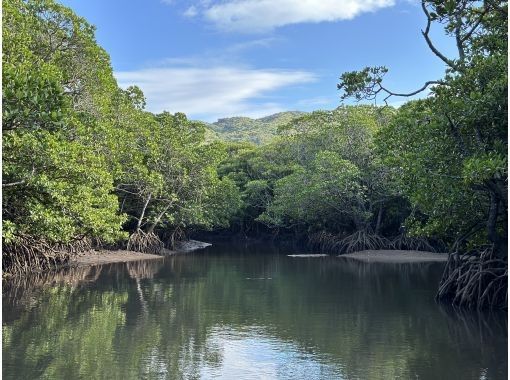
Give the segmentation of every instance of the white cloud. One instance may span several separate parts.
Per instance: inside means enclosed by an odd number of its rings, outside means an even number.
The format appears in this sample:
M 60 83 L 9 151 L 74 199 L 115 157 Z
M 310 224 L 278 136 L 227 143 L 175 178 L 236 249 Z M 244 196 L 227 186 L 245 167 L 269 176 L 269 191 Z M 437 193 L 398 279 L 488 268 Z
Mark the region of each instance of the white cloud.
M 220 2 L 199 2 L 194 10 L 201 13 L 205 19 L 211 22 L 224 31 L 243 32 L 260 32 L 269 31 L 275 28 L 290 24 L 328 22 L 351 19 L 363 13 L 375 11 L 385 7 L 389 7 L 395 5 L 395 0 L 228 0 Z
M 245 41 L 230 46 L 225 49 L 229 55 L 233 53 L 238 53 L 242 51 L 254 48 L 265 48 L 269 47 L 278 41 L 281 41 L 281 38 L 272 37 L 263 38 L 259 39 Z
M 288 86 L 295 86 L 317 80 L 316 76 L 312 73 L 306 71 L 275 69 L 252 69 L 239 67 L 219 66 L 209 68 L 192 66 L 173 66 L 162 68 L 151 68 L 134 71 L 116 72 L 115 75 L 121 87 L 125 88 L 131 85 L 137 85 L 142 89 L 147 99 L 147 109 L 153 112 L 161 112 L 165 110 L 172 112 L 183 112 L 191 117 L 213 122 L 217 117 L 242 116 L 258 117 L 281 111 L 285 108 L 270 98 L 272 92 Z
M 196 7 L 192 5 L 183 13 L 184 16 L 189 17 L 195 17 L 198 13 L 198 11 Z

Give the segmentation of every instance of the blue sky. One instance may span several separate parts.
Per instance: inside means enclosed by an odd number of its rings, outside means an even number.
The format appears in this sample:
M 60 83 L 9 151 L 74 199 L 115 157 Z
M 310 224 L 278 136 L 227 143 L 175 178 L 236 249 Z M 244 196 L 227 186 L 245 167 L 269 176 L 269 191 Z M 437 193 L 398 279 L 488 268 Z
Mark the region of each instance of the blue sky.
M 135 84 L 141 87 L 147 98 L 147 109 L 154 112 L 185 112 L 190 118 L 213 122 L 220 117 L 241 116 L 259 117 L 286 110 L 303 110 L 332 109 L 341 104 L 336 86 L 341 72 L 360 69 L 368 65 L 386 65 L 390 70 L 385 79 L 387 87 L 400 91 L 414 90 L 427 80 L 440 78 L 444 72 L 444 65 L 428 49 L 420 33 L 425 23 L 418 1 L 409 0 L 91 0 L 61 0 L 96 27 L 97 42 L 110 54 L 114 71 L 120 86 L 125 87 Z M 433 35 L 438 47 L 447 53 L 453 53 L 453 45 L 436 25 Z M 393 98 L 394 105 L 400 104 L 402 99 Z

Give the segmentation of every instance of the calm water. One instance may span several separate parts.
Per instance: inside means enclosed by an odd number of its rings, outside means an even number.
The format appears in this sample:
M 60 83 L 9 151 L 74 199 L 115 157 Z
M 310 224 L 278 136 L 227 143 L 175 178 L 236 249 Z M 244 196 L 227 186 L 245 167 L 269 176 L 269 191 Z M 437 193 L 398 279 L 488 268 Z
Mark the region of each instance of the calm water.
M 55 275 L 27 279 L 19 284 L 4 287 L 3 306 L 3 379 L 210 379 L 500 379 L 507 377 L 507 338 L 506 315 L 468 313 L 460 314 L 437 305 L 433 298 L 443 264 L 367 264 L 335 258 L 289 258 L 284 255 L 294 251 L 265 248 L 212 248 L 197 253 L 158 261 L 109 265 L 93 268 L 79 268 Z

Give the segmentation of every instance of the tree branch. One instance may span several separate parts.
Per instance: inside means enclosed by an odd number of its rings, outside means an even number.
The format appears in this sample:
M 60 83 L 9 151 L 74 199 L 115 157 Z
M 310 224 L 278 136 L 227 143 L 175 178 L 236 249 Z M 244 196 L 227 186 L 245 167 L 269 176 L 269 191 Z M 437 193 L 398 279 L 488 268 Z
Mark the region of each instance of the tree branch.
M 26 179 L 18 181 L 9 183 L 2 183 L 2 187 L 10 187 L 19 185 L 24 184 L 25 184 L 27 180 Z M 29 173 L 29 178 L 34 176 L 35 172 L 35 168 L 36 167 L 32 166 L 32 170 L 30 174 Z
M 484 17 L 487 14 L 488 10 L 486 6 L 478 19 L 469 31 L 461 38 L 461 42 L 463 43 L 467 40 L 468 40 L 478 27 L 482 21 Z
M 8 187 L 24 184 L 27 182 L 24 180 L 19 181 L 10 183 L 2 183 L 2 187 Z
M 453 61 L 449 59 L 445 56 L 435 47 L 430 38 L 429 34 L 432 21 L 432 18 L 425 4 L 425 0 L 422 0 L 421 5 L 424 12 L 427 18 L 427 25 L 424 32 L 423 29 L 421 32 L 424 37 L 427 44 L 433 53 L 450 67 L 455 70 L 459 70 L 458 66 Z
M 463 41 L 461 36 L 462 28 L 462 21 L 460 13 L 459 12 L 456 16 L 455 27 L 455 37 L 457 49 L 458 51 L 460 64 L 463 65 L 465 61 L 465 50 L 463 45 Z
M 431 80 L 433 81 L 429 81 L 425 82 L 423 86 L 416 90 L 409 93 L 396 93 L 389 90 L 379 84 L 381 90 L 382 90 L 389 94 L 384 98 L 385 105 L 386 103 L 387 105 L 387 99 L 388 99 L 392 96 L 405 97 L 409 97 L 417 94 L 423 91 L 429 87 L 430 85 L 437 84 L 443 84 L 445 83 L 439 80 Z

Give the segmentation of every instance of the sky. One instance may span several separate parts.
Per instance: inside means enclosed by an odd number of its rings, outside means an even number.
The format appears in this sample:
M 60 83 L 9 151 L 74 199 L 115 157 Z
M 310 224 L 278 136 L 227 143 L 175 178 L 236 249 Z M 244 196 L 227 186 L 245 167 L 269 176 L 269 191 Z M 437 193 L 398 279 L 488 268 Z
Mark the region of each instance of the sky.
M 147 110 L 154 112 L 185 112 L 189 118 L 211 122 L 219 118 L 237 116 L 260 117 L 288 110 L 311 111 L 321 109 L 334 109 L 342 103 L 337 88 L 338 79 L 343 72 L 361 69 L 366 66 L 383 65 L 390 69 L 385 78 L 386 87 L 399 92 L 412 91 L 428 80 L 438 79 L 444 75 L 444 64 L 430 52 L 420 32 L 426 23 L 418 1 L 412 0 L 86 0 L 60 0 L 96 27 L 96 40 L 110 55 L 115 77 L 122 88 L 135 84 L 142 89 L 147 99 Z M 444 52 L 453 57 L 453 44 L 437 26 L 432 32 L 436 45 Z M 401 98 L 392 98 L 390 104 L 397 106 L 405 101 Z

